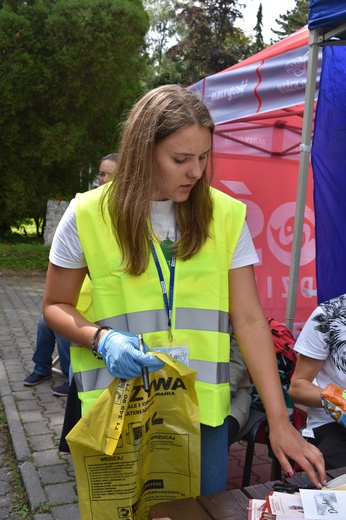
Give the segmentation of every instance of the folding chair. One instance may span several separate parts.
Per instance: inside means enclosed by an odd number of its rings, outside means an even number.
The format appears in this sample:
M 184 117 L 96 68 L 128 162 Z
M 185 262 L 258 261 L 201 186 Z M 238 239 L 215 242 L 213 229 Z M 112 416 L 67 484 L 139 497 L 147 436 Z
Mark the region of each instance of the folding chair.
M 247 443 L 246 453 L 244 463 L 244 467 L 242 483 L 242 488 L 249 486 L 250 482 L 255 446 L 256 442 L 265 443 L 269 448 L 268 425 L 267 418 L 265 413 L 251 408 L 249 418 L 246 424 L 238 433 L 234 441 L 235 443 L 245 439 Z M 281 480 L 282 477 L 281 466 L 277 459 L 273 454 L 271 477 L 274 480 Z

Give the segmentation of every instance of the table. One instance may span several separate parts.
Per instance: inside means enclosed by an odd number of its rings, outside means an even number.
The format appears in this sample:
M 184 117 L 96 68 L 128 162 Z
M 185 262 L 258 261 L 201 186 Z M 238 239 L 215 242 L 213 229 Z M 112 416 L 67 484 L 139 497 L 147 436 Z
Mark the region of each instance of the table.
M 248 514 L 249 498 L 264 499 L 273 490 L 273 486 L 276 481 L 271 481 L 264 484 L 260 484 L 246 487 L 242 490 L 238 489 L 218 493 L 199 496 L 195 499 L 193 498 L 164 502 L 152 506 L 149 511 L 148 520 L 248 520 Z M 310 479 L 305 473 L 300 473 L 291 478 L 285 478 L 284 482 L 296 485 L 301 488 L 313 486 Z M 335 478 L 346 473 L 346 467 L 336 469 L 327 471 L 328 480 Z
M 191 498 L 160 503 L 155 505 L 150 508 L 148 518 L 150 520 L 231 520 L 247 520 L 248 516 L 248 512 L 249 498 L 241 490 L 237 489 L 214 494 L 199 496 L 195 499 Z
M 286 482 L 290 484 L 294 484 L 299 486 L 301 488 L 305 486 L 309 487 L 313 486 L 309 478 L 305 473 L 295 475 L 293 478 L 286 478 L 285 481 Z M 331 480 L 346 473 L 346 467 L 340 467 L 340 468 L 329 470 L 326 471 L 327 475 L 327 481 Z

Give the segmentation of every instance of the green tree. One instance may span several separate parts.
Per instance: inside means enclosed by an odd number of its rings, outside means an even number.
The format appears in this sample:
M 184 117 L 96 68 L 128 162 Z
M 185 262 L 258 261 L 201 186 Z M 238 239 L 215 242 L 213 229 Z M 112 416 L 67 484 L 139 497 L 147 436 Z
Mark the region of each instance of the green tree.
M 145 36 L 149 26 L 148 16 L 139 0 L 4 0 L 0 3 L 0 130 L 3 137 L 0 141 L 0 186 L 3 202 L 0 217 L 0 228 L 7 229 L 10 224 L 27 217 L 38 219 L 45 215 L 47 198 L 65 196 L 69 198 L 79 191 L 85 191 L 101 156 L 116 149 L 118 134 L 117 129 L 124 117 L 124 112 L 143 90 L 142 79 L 145 68 Z
M 156 26 L 156 30 L 161 34 L 164 44 L 160 49 L 160 60 L 152 60 L 149 82 L 150 87 L 165 83 L 173 82 L 188 85 L 198 80 L 202 77 L 219 71 L 238 62 L 251 54 L 251 42 L 240 29 L 235 26 L 236 19 L 243 17 L 239 9 L 242 5 L 236 0 L 202 0 L 198 1 L 188 0 L 183 2 L 179 1 L 172 5 L 173 0 L 156 0 L 155 5 L 164 3 L 167 8 L 164 12 L 167 25 L 163 23 L 160 27 Z M 155 28 L 152 23 L 152 28 L 155 33 Z
M 162 64 L 163 57 L 169 46 L 170 39 L 174 37 L 177 31 L 176 25 L 173 20 L 174 14 L 174 0 L 168 0 L 146 0 L 144 3 L 149 16 L 150 24 L 150 29 L 146 36 L 146 40 L 148 44 L 151 62 L 155 67 L 160 68 Z
M 178 66 L 169 56 L 167 52 L 174 41 L 176 41 L 179 31 L 175 17 L 174 9 L 175 7 L 174 0 L 145 0 L 146 9 L 149 15 L 150 23 L 150 29 L 147 35 L 146 40 L 148 47 L 148 60 L 147 75 L 145 79 L 145 83 L 148 90 L 160 85 L 168 83 L 180 83 L 180 76 Z
M 182 83 L 189 84 L 203 77 L 217 72 L 238 62 L 248 56 L 250 52 L 250 41 L 240 29 L 235 26 L 236 19 L 242 18 L 238 0 L 202 0 L 198 1 L 177 2 L 175 15 L 178 22 L 184 25 L 184 30 L 178 42 L 169 52 L 170 57 L 176 62 L 184 65 L 184 74 L 182 78 Z
M 262 30 L 263 26 L 263 10 L 262 3 L 260 3 L 257 13 L 257 15 L 256 24 L 254 28 L 255 34 L 255 41 L 253 45 L 252 46 L 252 50 L 254 54 L 260 51 L 265 48 L 266 45 L 264 43 Z
M 271 31 L 279 37 L 277 41 L 289 35 L 305 26 L 308 22 L 309 0 L 296 0 L 296 5 L 291 11 L 287 11 L 286 14 L 280 15 L 279 19 L 274 20 L 281 28 L 277 30 L 273 30 Z

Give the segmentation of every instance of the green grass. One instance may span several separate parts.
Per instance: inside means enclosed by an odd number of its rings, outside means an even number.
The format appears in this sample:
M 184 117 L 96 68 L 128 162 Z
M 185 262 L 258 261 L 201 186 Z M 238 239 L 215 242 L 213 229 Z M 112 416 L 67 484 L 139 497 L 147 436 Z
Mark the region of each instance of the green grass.
M 46 271 L 48 264 L 49 246 L 44 246 L 43 239 L 36 236 L 36 229 L 33 223 L 28 222 L 16 228 L 12 228 L 11 233 L 0 236 L 0 270 L 31 271 Z
M 0 269 L 6 269 L 20 271 L 46 271 L 48 264 L 48 256 L 50 247 L 35 243 L 15 243 L 13 244 L 0 242 Z

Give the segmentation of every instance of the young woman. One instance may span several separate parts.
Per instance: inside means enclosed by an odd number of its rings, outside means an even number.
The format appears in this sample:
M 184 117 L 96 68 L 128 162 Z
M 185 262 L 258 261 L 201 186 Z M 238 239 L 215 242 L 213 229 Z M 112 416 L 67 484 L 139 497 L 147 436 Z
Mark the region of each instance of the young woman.
M 265 404 L 269 422 L 271 446 L 285 473 L 292 474 L 292 468 L 287 457 L 296 460 L 316 485 L 325 480 L 324 462 L 319 450 L 305 441 L 290 423 L 282 396 L 270 330 L 258 297 L 253 268 L 257 258 L 245 220 L 245 205 L 211 187 L 213 121 L 204 103 L 193 93 L 174 85 L 166 85 L 149 92 L 134 105 L 124 126 L 117 165 L 113 180 L 105 186 L 79 196 L 70 205 L 57 230 L 51 250 L 44 301 L 44 317 L 52 327 L 78 345 L 85 346 L 86 359 L 81 363 L 80 370 L 98 371 L 97 386 L 84 387 L 80 393 L 88 405 L 113 376 L 127 379 L 141 375 L 143 365 L 151 372 L 160 369 L 162 362 L 139 351 L 137 334 L 143 333 L 146 351 L 157 347 L 180 348 L 196 372 L 196 388 L 199 400 L 201 424 L 201 494 L 226 490 L 227 475 L 227 417 L 230 411 L 229 372 L 229 319 L 251 374 Z M 92 280 L 92 304 L 83 315 L 77 309 L 79 291 L 87 272 Z M 102 357 L 107 368 L 102 364 L 95 357 Z

